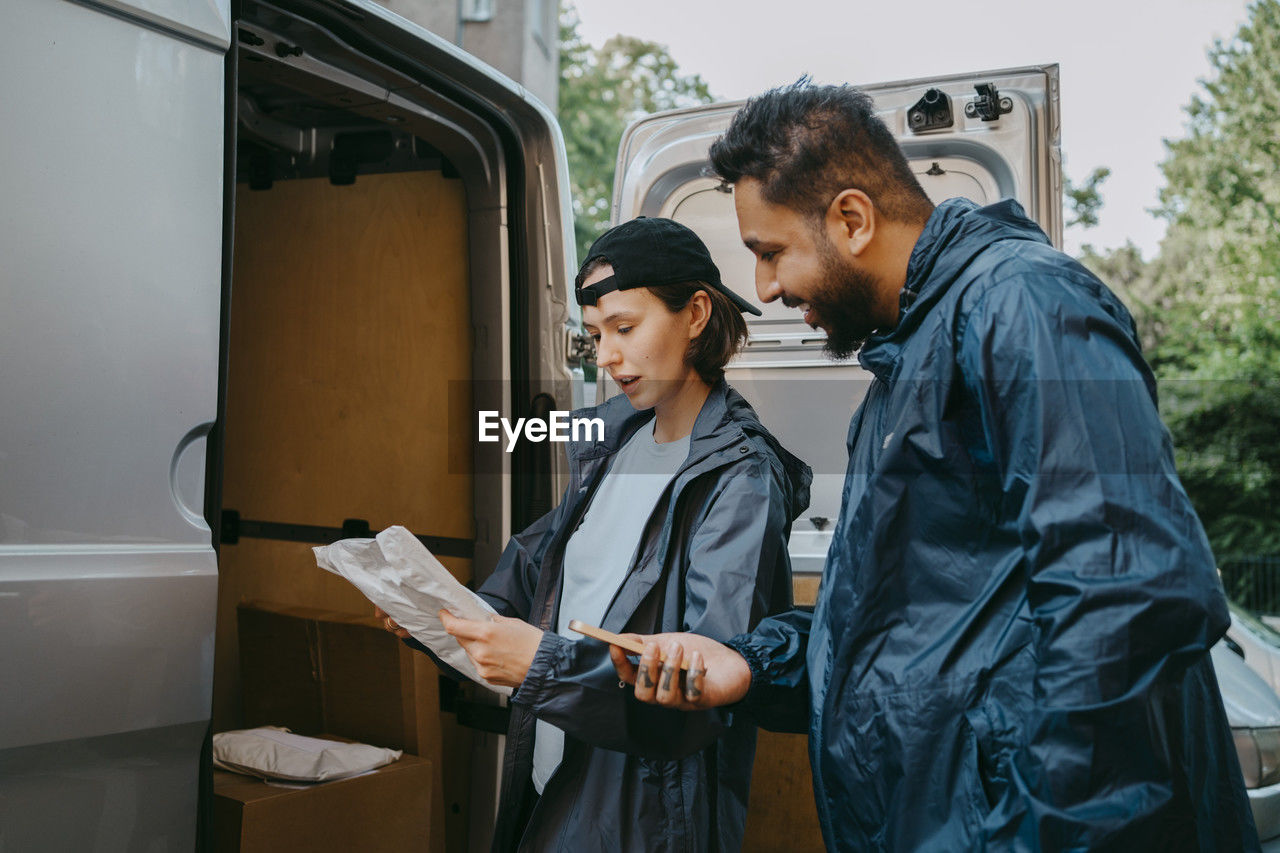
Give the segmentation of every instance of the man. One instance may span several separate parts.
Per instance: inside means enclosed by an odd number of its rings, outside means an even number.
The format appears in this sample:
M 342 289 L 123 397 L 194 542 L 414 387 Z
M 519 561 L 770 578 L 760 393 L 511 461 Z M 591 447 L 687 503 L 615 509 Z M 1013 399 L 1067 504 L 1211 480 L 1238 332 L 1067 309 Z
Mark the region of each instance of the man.
M 1013 201 L 982 208 L 961 199 L 932 206 L 867 96 L 847 87 L 815 87 L 803 82 L 750 100 L 710 151 L 715 170 L 733 186 L 742 240 L 755 255 L 759 298 L 800 307 L 839 357 L 854 352 L 876 378 L 850 424 L 844 496 L 816 608 L 771 618 L 724 646 L 692 634 L 654 635 L 636 666 L 613 647 L 614 664 L 643 700 L 690 709 L 729 704 L 767 728 L 808 732 L 818 812 L 829 849 L 1247 849 L 1258 844 L 1208 651 L 1229 622 L 1208 542 L 1174 470 L 1170 440 L 1158 418 L 1154 384 L 1126 309 L 1091 273 L 1052 247 Z M 687 682 L 671 674 L 686 655 L 692 667 Z

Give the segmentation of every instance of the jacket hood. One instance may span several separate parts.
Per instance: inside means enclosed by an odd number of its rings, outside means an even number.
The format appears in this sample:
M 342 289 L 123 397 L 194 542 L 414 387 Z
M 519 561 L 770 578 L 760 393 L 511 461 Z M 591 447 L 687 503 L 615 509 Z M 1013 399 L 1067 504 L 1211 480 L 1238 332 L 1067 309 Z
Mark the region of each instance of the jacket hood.
M 808 465 L 785 449 L 760 421 L 752 406 L 722 378 L 713 386 L 696 419 L 690 438 L 689 456 L 682 468 L 687 468 L 724 450 L 741 436 L 749 439 L 756 448 L 764 452 L 787 489 L 788 517 L 794 520 L 808 505 L 812 472 Z M 569 443 L 566 448 L 572 464 L 612 454 L 639 429 L 654 418 L 653 409 L 636 411 L 624 394 L 618 394 L 599 405 L 573 411 L 572 417 L 599 418 L 604 421 L 604 435 L 601 441 Z
M 899 299 L 899 321 L 893 329 L 871 337 L 859 353 L 859 362 L 882 379 L 890 371 L 902 344 L 920 325 L 932 306 L 944 296 L 955 279 L 963 273 L 975 256 L 995 242 L 1005 240 L 1020 240 L 1048 244 L 1048 237 L 1027 215 L 1018 202 L 1009 198 L 983 208 L 968 199 L 955 198 L 942 202 L 933 211 L 909 258 L 906 278 Z
M 716 389 L 723 389 L 724 412 L 723 417 L 725 422 L 735 424 L 754 442 L 768 448 L 770 461 L 780 475 L 780 480 L 786 485 L 788 518 L 794 520 L 809 506 L 812 471 L 808 465 L 784 448 L 774 435 L 763 426 L 753 408 L 738 392 L 721 380 L 708 398 L 708 402 L 717 397 Z M 704 405 L 703 413 L 708 413 L 708 406 Z M 696 422 L 694 436 L 698 431 Z

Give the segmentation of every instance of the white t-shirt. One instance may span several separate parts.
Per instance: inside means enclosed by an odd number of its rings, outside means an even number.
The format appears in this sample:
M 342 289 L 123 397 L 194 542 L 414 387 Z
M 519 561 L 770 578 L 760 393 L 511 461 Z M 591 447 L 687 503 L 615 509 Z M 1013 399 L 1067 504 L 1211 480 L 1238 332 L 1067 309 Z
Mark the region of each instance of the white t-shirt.
M 573 618 L 598 626 L 631 565 L 644 528 L 662 492 L 688 456 L 690 436 L 660 445 L 654 440 L 655 419 L 636 432 L 619 451 L 565 549 L 557 634 L 577 640 L 582 637 L 566 627 Z M 536 722 L 532 777 L 539 795 L 563 757 L 564 733 L 556 727 L 540 720 Z

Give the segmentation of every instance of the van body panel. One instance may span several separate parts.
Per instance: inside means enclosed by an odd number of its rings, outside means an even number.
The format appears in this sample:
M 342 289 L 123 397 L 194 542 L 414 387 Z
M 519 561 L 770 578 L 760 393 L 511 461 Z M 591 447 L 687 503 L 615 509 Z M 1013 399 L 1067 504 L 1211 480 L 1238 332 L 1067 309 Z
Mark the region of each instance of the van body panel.
M 209 529 L 182 510 L 202 510 L 203 434 L 215 416 L 221 262 L 222 59 L 212 52 L 71 3 L 13 0 L 0 35 L 0 108 L 9 131 L 0 138 L 6 215 L 0 246 L 3 255 L 6 311 L 0 312 L 0 391 L 7 402 L 0 414 L 0 487 L 6 496 L 0 522 L 0 543 L 7 545 L 208 545 Z M 93 68 L 78 60 L 84 54 L 99 57 Z
M 62 849 L 193 847 L 200 749 L 209 717 L 216 567 L 203 510 L 205 438 L 216 413 L 221 257 L 224 57 L 217 48 L 229 35 L 227 2 L 167 2 L 101 5 L 11 0 L 0 23 L 0 117 L 9 131 L 0 138 L 5 227 L 0 230 L 4 303 L 0 317 L 0 643 L 0 802 L 0 847 L 26 850 L 25 839 L 64 838 Z
M 249 101 L 225 102 L 227 83 L 257 55 L 305 95 L 436 144 L 466 187 L 471 324 L 474 406 L 518 418 L 540 394 L 566 409 L 581 399 L 563 331 L 576 320 L 568 285 L 573 239 L 564 144 L 551 113 L 517 85 L 467 54 L 371 2 L 311 0 L 242 4 L 244 20 L 232 21 L 229 0 L 10 0 L 0 13 L 0 117 L 12 131 L 0 138 L 0 198 L 4 198 L 0 280 L 0 649 L 0 849 L 192 849 L 195 845 L 200 753 L 209 729 L 218 577 L 208 518 L 217 521 L 222 458 L 206 439 L 218 420 L 224 277 L 232 166 L 225 116 L 238 114 L 239 132 L 289 144 Z M 565 479 L 559 453 L 537 470 L 487 443 L 475 446 L 474 559 L 479 577 L 490 572 L 514 524 L 536 504 L 516 494 L 536 479 L 537 492 L 557 495 Z M 472 778 L 477 847 L 492 822 L 501 739 L 485 733 Z M 235 30 L 248 32 L 230 68 L 224 55 Z
M 197 802 L 191 757 L 206 739 L 207 723 L 199 722 L 94 738 L 79 738 L 0 752 L 0 840 L 6 850 L 27 851 L 196 850 L 195 813 Z
M 212 618 L 208 608 L 216 589 L 214 559 L 209 549 L 44 549 L 3 553 L 4 573 L 0 595 L 0 642 L 4 651 L 0 664 L 0 681 L 7 686 L 0 724 L 0 747 L 6 749 L 131 732 L 207 720 L 212 656 Z
M 930 197 L 937 201 L 961 194 L 983 205 L 1007 196 L 1018 200 L 1058 247 L 1062 240 L 1059 74 L 1057 65 L 1048 65 L 863 85 L 861 89 L 873 97 L 878 114 L 895 135 Z M 627 128 L 621 140 L 613 196 L 613 219 L 619 222 L 638 215 L 654 215 L 676 195 L 688 196 L 690 183 L 701 177 L 719 186 L 710 171 L 706 153 L 745 100 L 674 110 L 643 117 Z M 912 131 L 911 108 L 931 91 L 941 93 L 950 103 L 951 125 Z M 977 100 L 979 84 L 990 84 L 1006 102 L 1007 111 L 989 121 L 980 115 L 967 116 L 967 108 Z M 955 168 L 931 170 L 934 163 Z
M 230 45 L 230 23 L 229 0 L 72 0 L 133 21 L 207 46 L 222 53 Z

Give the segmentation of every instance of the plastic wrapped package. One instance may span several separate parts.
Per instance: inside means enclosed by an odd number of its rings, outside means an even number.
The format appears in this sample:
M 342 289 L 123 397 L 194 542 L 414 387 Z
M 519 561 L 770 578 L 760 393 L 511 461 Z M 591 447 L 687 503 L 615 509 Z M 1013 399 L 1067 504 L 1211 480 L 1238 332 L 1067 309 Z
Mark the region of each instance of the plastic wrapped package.
M 445 631 L 437 613 L 443 609 L 463 619 L 486 621 L 496 612 L 484 600 L 458 582 L 416 537 L 402 526 L 391 526 L 372 539 L 346 539 L 313 549 L 320 567 L 343 577 L 449 666 L 489 689 L 503 695 L 511 695 L 511 688 L 491 684 L 480 677 L 473 663 L 455 639 Z

